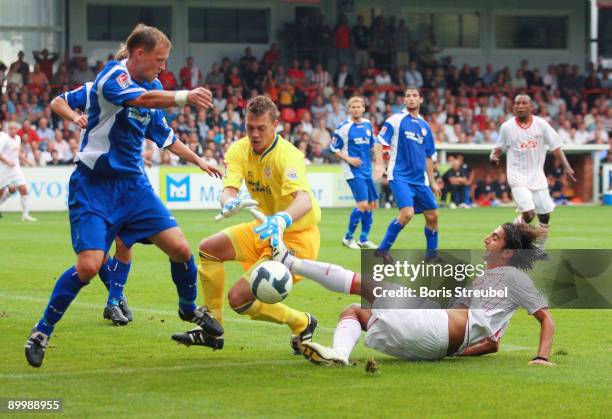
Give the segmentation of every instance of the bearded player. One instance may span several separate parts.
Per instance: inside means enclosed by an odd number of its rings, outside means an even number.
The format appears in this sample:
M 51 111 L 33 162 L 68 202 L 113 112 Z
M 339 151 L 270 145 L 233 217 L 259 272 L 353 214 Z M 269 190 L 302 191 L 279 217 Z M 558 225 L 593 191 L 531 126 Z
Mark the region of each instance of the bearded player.
M 380 179 L 385 171 L 382 155 L 382 146 L 390 146 L 390 157 L 387 169 L 387 177 L 400 213 L 389 225 L 385 235 L 376 253 L 388 261 L 390 257 L 388 253 L 402 229 L 408 224 L 415 214 L 423 213 L 426 223 L 424 230 L 428 260 L 437 259 L 438 241 L 438 215 L 436 197 L 441 195 L 434 173 L 434 156 L 436 152 L 433 135 L 429 125 L 419 114 L 423 98 L 418 88 L 410 86 L 405 89 L 404 98 L 405 110 L 390 117 L 386 120 L 377 137 L 378 144 L 374 148 L 376 161 L 375 178 Z M 427 175 L 429 186 L 425 184 L 425 174 Z
M 303 342 L 300 347 L 305 357 L 316 364 L 349 366 L 349 357 L 360 338 L 362 330 L 366 332 L 365 345 L 383 353 L 406 360 L 435 360 L 454 355 L 465 356 L 476 356 L 498 352 L 501 338 L 507 329 L 510 320 L 519 307 L 524 308 L 540 322 L 539 344 L 537 354 L 529 363 L 550 366 L 555 365 L 548 360 L 553 341 L 554 323 L 545 300 L 535 287 L 525 271 L 531 269 L 536 259 L 535 244 L 544 230 L 525 224 L 506 223 L 498 227 L 484 238 L 484 259 L 488 269 L 470 285 L 474 289 L 494 289 L 498 291 L 507 290 L 508 298 L 484 297 L 476 304 L 461 299 L 449 309 L 432 308 L 394 309 L 377 308 L 377 300 L 370 301 L 373 308 L 364 308 L 358 305 L 349 306 L 342 312 L 334 334 L 332 347 L 326 347 L 314 342 Z M 293 274 L 305 276 L 335 292 L 360 295 L 362 288 L 361 276 L 340 266 L 316 261 L 299 259 L 284 248 L 282 242 L 274 251 L 274 259 L 285 264 Z M 374 293 L 366 293 L 365 298 L 371 297 Z M 362 285 L 370 287 L 371 281 Z
M 306 176 L 303 154 L 290 143 L 276 133 L 278 125 L 278 111 L 275 104 L 267 97 L 257 96 L 249 101 L 246 108 L 246 124 L 247 136 L 232 144 L 226 155 L 226 175 L 223 181 L 224 188 L 221 195 L 221 212 L 217 219 L 227 218 L 246 208 L 258 205 L 267 218 L 265 222 L 254 221 L 233 226 L 204 239 L 199 245 L 199 264 L 198 269 L 206 306 L 218 321 L 223 322 L 223 308 L 226 278 L 224 265 L 225 261 L 240 261 L 245 272 L 229 291 L 228 296 L 229 304 L 236 313 L 247 315 L 252 319 L 288 325 L 292 332 L 291 345 L 294 353 L 299 354 L 299 343 L 312 339 L 312 334 L 317 325 L 317 319 L 309 313 L 295 310 L 281 303 L 269 304 L 257 300 L 251 291 L 247 280 L 253 268 L 262 261 L 272 259 L 271 243 L 276 247 L 283 231 L 286 244 L 299 257 L 316 259 L 319 251 L 320 237 L 317 224 L 320 220 L 320 209 L 313 195 Z M 174 340 L 187 345 L 214 346 L 215 341 L 202 328 L 197 327 L 191 331 L 173 335 Z M 237 196 L 243 180 L 253 200 L 242 200 Z M 294 282 L 302 278 L 294 276 Z
M 502 124 L 498 143 L 492 151 L 490 157 L 491 162 L 499 165 L 501 153 L 507 151 L 507 177 L 519 216 L 515 219 L 515 223 L 529 223 L 537 216 L 539 224 L 545 233 L 541 240 L 540 247 L 544 248 L 549 229 L 550 215 L 554 209 L 555 205 L 549 193 L 547 180 L 544 171 L 544 164 L 546 159 L 547 147 L 562 164 L 565 172 L 575 182 L 574 172 L 561 148 L 562 142 L 558 135 L 546 120 L 532 114 L 531 98 L 526 94 L 520 94 L 515 97 L 513 110 L 515 117 Z

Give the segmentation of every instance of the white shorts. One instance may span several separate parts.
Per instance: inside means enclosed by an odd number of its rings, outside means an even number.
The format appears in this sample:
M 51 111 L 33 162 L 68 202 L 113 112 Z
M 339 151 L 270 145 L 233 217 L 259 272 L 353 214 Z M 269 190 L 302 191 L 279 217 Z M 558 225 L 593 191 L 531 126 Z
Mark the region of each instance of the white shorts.
M 19 168 L 12 168 L 7 171 L 0 171 L 0 188 L 3 188 L 7 186 L 16 186 L 25 185 L 26 181 L 22 170 L 18 167 Z
M 523 212 L 535 210 L 537 214 L 547 214 L 553 211 L 555 207 L 555 205 L 549 193 L 548 189 L 532 190 L 526 187 L 513 187 L 511 189 L 513 198 L 517 206 L 517 212 Z
M 445 310 L 409 309 L 372 309 L 372 315 L 369 322 L 365 338 L 365 345 L 380 352 L 396 357 L 409 360 L 435 360 L 444 358 L 447 354 L 448 346 L 448 316 Z

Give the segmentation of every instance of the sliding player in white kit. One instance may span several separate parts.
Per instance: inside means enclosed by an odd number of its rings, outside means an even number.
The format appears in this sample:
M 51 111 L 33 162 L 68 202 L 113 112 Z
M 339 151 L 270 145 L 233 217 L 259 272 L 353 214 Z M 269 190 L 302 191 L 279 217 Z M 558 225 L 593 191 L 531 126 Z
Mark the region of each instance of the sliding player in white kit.
M 21 139 L 17 132 L 19 128 L 19 124 L 13 121 L 8 124 L 8 134 L 0 132 L 0 205 L 6 201 L 17 189 L 21 195 L 22 221 L 32 222 L 37 220 L 29 215 L 28 200 L 28 192 L 24 175 L 20 166 L 19 157 L 21 149 Z
M 485 237 L 483 258 L 487 264 L 487 270 L 470 285 L 474 289 L 484 290 L 491 289 L 500 290 L 507 289 L 507 298 L 481 298 L 478 305 L 459 299 L 449 309 L 433 308 L 420 302 L 417 308 L 381 308 L 374 298 L 371 309 L 355 304 L 344 309 L 334 333 L 332 348 L 313 342 L 302 342 L 300 348 L 303 355 L 312 362 L 323 365 L 349 365 L 349 356 L 359 340 L 362 330 L 366 331 L 365 345 L 376 350 L 395 357 L 408 360 L 435 360 L 454 355 L 463 356 L 478 356 L 498 351 L 501 337 L 506 331 L 511 318 L 519 307 L 523 307 L 540 322 L 539 344 L 537 354 L 528 364 L 554 366 L 548 359 L 554 337 L 554 322 L 549 312 L 547 303 L 524 271 L 531 269 L 536 260 L 535 243 L 543 233 L 543 229 L 524 224 L 505 223 Z M 304 276 L 335 292 L 357 295 L 361 294 L 362 284 L 361 275 L 337 265 L 298 258 L 290 254 L 282 242 L 273 252 L 274 259 L 286 265 L 292 273 Z M 367 281 L 362 286 L 371 287 L 373 281 Z M 363 296 L 367 298 L 375 294 L 366 292 Z M 387 299 L 382 305 L 389 305 Z
M 544 229 L 546 233 L 539 246 L 543 248 L 548 234 L 550 217 L 555 205 L 550 195 L 544 168 L 547 150 L 547 146 L 562 164 L 565 172 L 575 182 L 574 172 L 561 149 L 562 141 L 554 130 L 546 120 L 532 114 L 531 98 L 525 94 L 520 94 L 515 97 L 514 104 L 514 111 L 515 117 L 502 124 L 498 143 L 492 151 L 490 157 L 491 162 L 499 164 L 502 151 L 507 151 L 507 177 L 517 209 L 520 215 L 515 219 L 515 223 L 530 223 L 537 215 L 540 227 Z

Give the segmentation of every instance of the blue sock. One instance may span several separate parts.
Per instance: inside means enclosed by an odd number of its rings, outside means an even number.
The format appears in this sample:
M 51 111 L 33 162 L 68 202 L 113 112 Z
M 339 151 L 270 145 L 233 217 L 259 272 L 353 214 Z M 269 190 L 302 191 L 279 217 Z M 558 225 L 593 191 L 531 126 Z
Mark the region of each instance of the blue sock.
M 427 258 L 433 258 L 438 256 L 438 231 L 432 230 L 425 225 L 424 232 L 426 239 L 427 250 L 426 255 Z
M 75 298 L 82 287 L 87 284 L 80 281 L 75 267 L 73 266 L 62 274 L 56 283 L 46 308 L 43 316 L 36 326 L 37 330 L 45 334 L 50 335 L 53 331 L 55 324 L 59 321 L 70 304 Z
M 123 296 L 123 289 L 126 284 L 131 265 L 131 262 L 126 264 L 115 258 L 111 264 L 109 264 L 110 271 L 110 285 L 107 303 L 107 305 L 118 305 L 120 300 Z
M 111 277 L 110 270 L 112 265 L 114 261 L 114 260 L 110 255 L 106 263 L 102 265 L 102 266 L 98 274 L 102 282 L 109 291 L 110 291 L 110 280 L 111 282 L 110 275 Z
M 345 235 L 345 239 L 347 240 L 353 238 L 354 233 L 361 220 L 364 213 L 360 211 L 356 208 L 354 208 L 350 215 L 348 229 L 346 234 Z
M 391 248 L 397 237 L 399 233 L 404 227 L 397 219 L 394 219 L 389 225 L 384 238 L 379 247 L 379 250 L 383 251 L 387 251 Z
M 371 230 L 373 219 L 373 212 L 371 211 L 365 211 L 363 214 L 362 221 L 361 219 L 362 225 L 360 238 L 360 242 L 364 242 L 368 241 L 368 237 Z
M 195 301 L 197 296 L 197 269 L 192 255 L 188 262 L 178 262 L 170 261 L 172 279 L 176 286 L 179 299 L 179 307 L 182 312 L 189 312 L 196 309 Z

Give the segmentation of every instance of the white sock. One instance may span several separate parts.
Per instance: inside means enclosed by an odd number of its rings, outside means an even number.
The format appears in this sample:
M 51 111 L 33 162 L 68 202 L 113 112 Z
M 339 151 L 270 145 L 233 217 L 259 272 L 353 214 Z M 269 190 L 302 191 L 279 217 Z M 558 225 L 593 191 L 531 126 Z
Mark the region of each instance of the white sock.
M 538 241 L 538 247 L 543 250 L 545 249 L 547 240 L 548 239 L 549 229 L 549 224 L 547 224 L 540 222 L 539 225 L 545 232 L 545 235 L 541 237 Z
M 525 222 L 523 218 L 522 213 L 518 213 L 520 214 L 514 219 L 513 224 L 517 225 L 524 224 Z
M 355 273 L 337 265 L 309 260 L 300 260 L 299 263 L 293 263 L 291 271 L 295 273 L 311 279 L 329 290 L 340 293 L 350 294 L 351 287 Z
M 29 216 L 28 199 L 28 195 L 21 195 L 21 201 L 22 213 L 22 217 L 26 217 Z
M 347 359 L 348 359 L 352 351 L 358 342 L 361 335 L 361 326 L 358 320 L 352 317 L 347 317 L 340 320 L 335 330 L 333 338 L 333 349 L 340 355 Z

